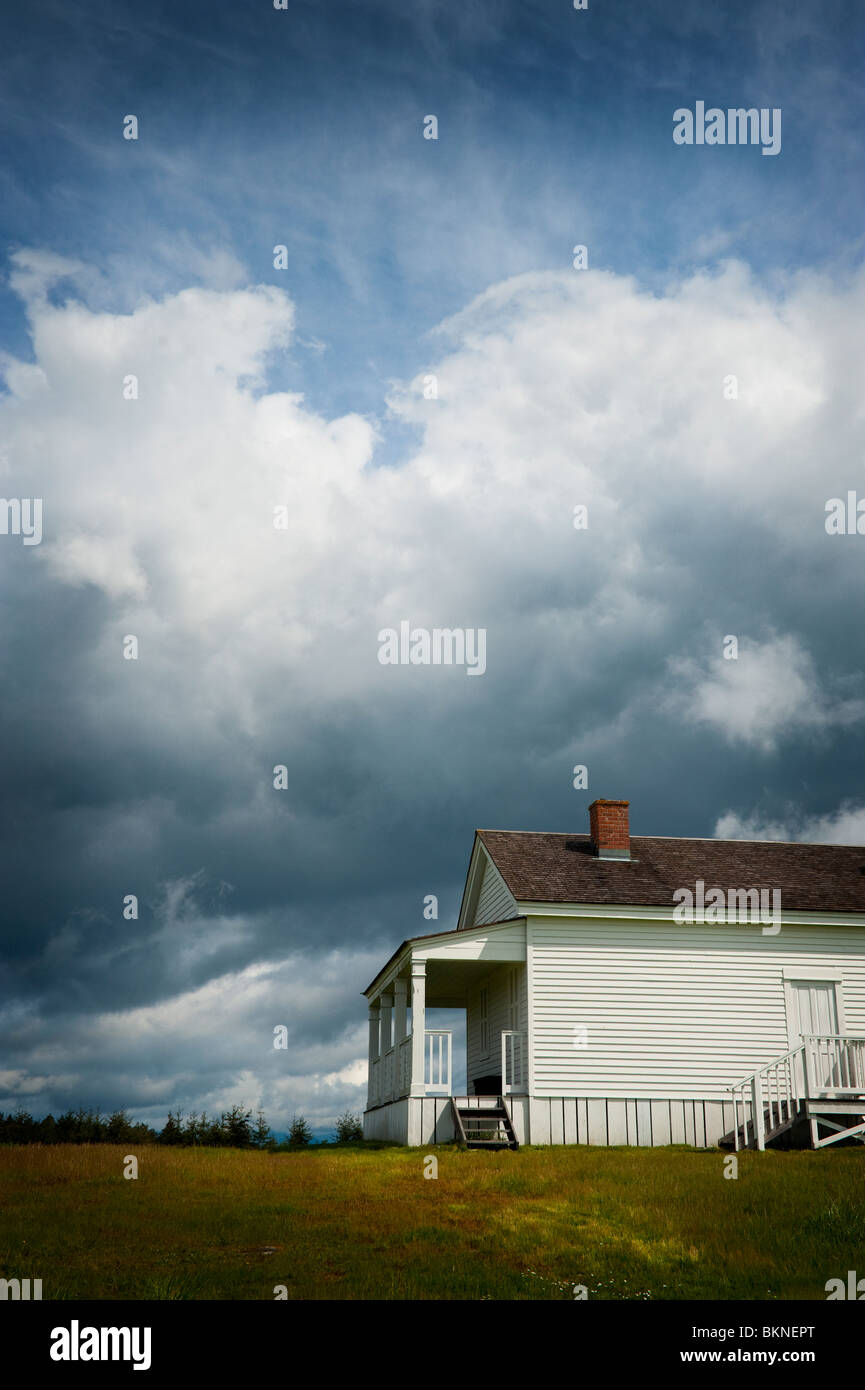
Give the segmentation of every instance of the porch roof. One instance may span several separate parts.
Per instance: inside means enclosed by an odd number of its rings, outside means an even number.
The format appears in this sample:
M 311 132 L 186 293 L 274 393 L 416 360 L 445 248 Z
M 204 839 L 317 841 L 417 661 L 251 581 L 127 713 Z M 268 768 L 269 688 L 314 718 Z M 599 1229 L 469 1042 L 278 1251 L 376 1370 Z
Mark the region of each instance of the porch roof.
M 524 921 L 523 917 L 515 917 L 499 922 L 485 924 L 481 927 L 470 929 L 443 931 L 425 934 L 405 939 L 362 993 L 366 996 L 375 991 L 379 983 L 404 953 L 408 952 L 407 960 L 411 955 L 411 948 L 418 943 L 431 940 L 446 940 L 452 937 L 455 941 L 464 942 L 475 932 L 479 934 L 501 927 Z M 447 961 L 428 961 L 428 966 L 455 966 L 461 973 L 461 977 L 467 984 L 479 975 L 489 971 L 492 961 L 466 959 Z M 439 1004 L 430 997 L 430 991 L 428 986 L 428 1001 L 432 1007 L 449 1007 L 449 1004 Z M 457 1002 L 453 1007 L 460 1007 Z

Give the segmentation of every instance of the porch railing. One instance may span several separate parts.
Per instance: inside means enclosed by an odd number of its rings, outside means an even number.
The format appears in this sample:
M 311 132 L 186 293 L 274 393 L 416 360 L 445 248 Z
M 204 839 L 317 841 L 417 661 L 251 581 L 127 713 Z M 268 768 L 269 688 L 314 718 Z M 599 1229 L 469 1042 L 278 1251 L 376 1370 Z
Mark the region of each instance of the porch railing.
M 383 1053 L 381 1060 L 381 1075 L 382 1097 L 387 1099 L 394 1097 L 394 1060 L 395 1054 L 392 1046 Z
M 827 1098 L 835 1096 L 843 1097 L 848 1094 L 865 1094 L 865 1037 L 840 1035 L 803 1035 L 806 1075 L 811 1087 L 810 1095 Z
M 410 1034 L 399 1043 L 398 1062 L 398 1094 L 400 1098 L 409 1094 L 411 1082 L 412 1054 L 412 1038 Z
M 403 1098 L 410 1094 L 412 1081 L 412 1036 L 410 1033 L 371 1062 L 369 1076 L 369 1104 L 376 1105 Z M 452 1090 L 452 1030 L 426 1030 L 424 1038 L 424 1071 L 423 1080 L 426 1093 L 432 1095 L 450 1095 Z
M 450 1095 L 452 1083 L 452 1034 L 450 1030 L 427 1030 L 425 1034 L 424 1065 L 424 1084 L 426 1093 Z
M 523 1093 L 526 1089 L 527 1079 L 527 1062 L 526 1049 L 527 1041 L 525 1033 L 513 1030 L 508 1030 L 501 1033 L 502 1057 L 502 1084 L 503 1094 Z

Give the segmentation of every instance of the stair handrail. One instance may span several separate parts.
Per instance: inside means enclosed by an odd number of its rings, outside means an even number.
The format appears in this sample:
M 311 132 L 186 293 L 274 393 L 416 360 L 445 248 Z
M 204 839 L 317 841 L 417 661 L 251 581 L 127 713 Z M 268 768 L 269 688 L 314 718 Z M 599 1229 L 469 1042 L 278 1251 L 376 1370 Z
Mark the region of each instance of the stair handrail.
M 729 1090 L 735 1090 L 746 1085 L 756 1077 L 761 1075 L 775 1066 L 780 1064 L 804 1050 L 804 1043 L 789 1050 L 764 1066 L 747 1075 L 739 1082 L 726 1088 Z
M 791 1104 L 801 1100 L 800 1090 L 808 1091 L 808 1060 L 806 1046 L 804 1042 L 779 1056 L 728 1088 L 732 1099 L 734 1149 L 739 1152 L 739 1128 L 741 1127 L 744 1146 L 748 1147 L 748 1124 L 745 1091 L 750 1084 L 751 1094 L 751 1119 L 756 1147 L 761 1151 L 765 1148 L 766 1134 L 766 1114 L 764 1110 L 764 1079 L 769 1082 L 767 1095 L 768 1105 L 769 1131 L 782 1124 L 782 1108 L 786 1107 L 783 1122 L 789 1121 Z M 804 1085 L 800 1088 L 797 1069 L 793 1061 L 799 1055 L 802 1059 L 802 1065 L 805 1070 Z M 785 1086 L 780 1085 L 780 1071 L 783 1067 L 785 1074 Z M 739 1102 L 742 1107 L 742 1121 L 740 1126 L 738 1113 Z

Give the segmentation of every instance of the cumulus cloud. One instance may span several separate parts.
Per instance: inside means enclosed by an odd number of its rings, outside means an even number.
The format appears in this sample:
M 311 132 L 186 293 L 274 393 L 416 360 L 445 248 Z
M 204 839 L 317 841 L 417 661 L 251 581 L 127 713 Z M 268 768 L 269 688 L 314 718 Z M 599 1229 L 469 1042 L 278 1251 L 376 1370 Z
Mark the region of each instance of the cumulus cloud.
M 744 815 L 731 811 L 724 813 L 716 822 L 714 834 L 716 838 L 777 841 L 819 844 L 865 845 L 865 806 L 849 802 L 843 804 L 835 811 L 816 816 L 810 815 L 799 806 L 785 806 L 783 820 L 768 818 L 756 812 Z
M 670 706 L 693 723 L 709 725 L 719 730 L 727 740 L 751 745 L 765 751 L 772 751 L 781 738 L 850 725 L 865 719 L 865 700 L 833 696 L 824 689 L 813 660 L 798 638 L 788 633 L 760 642 L 745 638 L 738 640 L 737 655 L 725 657 L 720 640 L 716 654 L 702 663 L 690 657 L 671 660 L 671 669 L 678 687 L 670 699 Z

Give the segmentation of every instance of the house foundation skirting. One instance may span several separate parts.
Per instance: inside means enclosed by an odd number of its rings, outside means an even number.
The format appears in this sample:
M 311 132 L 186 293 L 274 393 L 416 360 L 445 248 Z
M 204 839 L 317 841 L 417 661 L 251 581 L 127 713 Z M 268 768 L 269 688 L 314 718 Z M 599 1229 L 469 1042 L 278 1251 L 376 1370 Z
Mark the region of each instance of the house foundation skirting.
M 703 1148 L 716 1147 L 718 1140 L 733 1128 L 733 1103 L 710 1099 L 646 1099 L 550 1098 L 508 1096 L 506 1100 L 519 1144 L 568 1144 L 652 1146 L 683 1144 Z M 364 1137 L 416 1146 L 447 1142 L 455 1138 L 450 1097 L 409 1097 L 365 1111 Z

